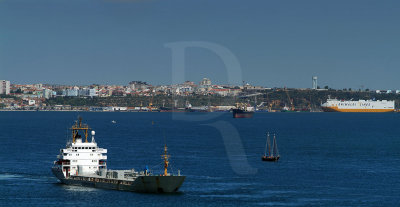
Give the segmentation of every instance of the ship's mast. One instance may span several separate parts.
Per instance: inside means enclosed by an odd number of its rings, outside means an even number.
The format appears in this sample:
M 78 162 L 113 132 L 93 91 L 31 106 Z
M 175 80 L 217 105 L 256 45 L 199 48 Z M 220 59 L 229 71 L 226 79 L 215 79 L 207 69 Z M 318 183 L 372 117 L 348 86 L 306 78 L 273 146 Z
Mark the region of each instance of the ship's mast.
M 78 134 L 80 130 L 83 131 L 83 132 L 85 136 L 85 140 L 86 144 L 88 142 L 87 137 L 88 139 L 88 134 L 89 126 L 85 124 L 82 124 L 82 117 L 79 117 L 79 121 L 76 121 L 74 125 L 73 125 L 71 129 L 72 131 L 72 135 L 73 143 L 75 143 L 76 139 L 76 138 L 80 138 L 80 135 Z
M 168 175 L 167 170 L 169 164 L 169 160 L 167 159 L 171 156 L 167 154 L 167 146 L 165 143 L 164 149 L 164 153 L 165 154 L 161 155 L 162 159 L 164 159 L 164 176 L 167 176 Z

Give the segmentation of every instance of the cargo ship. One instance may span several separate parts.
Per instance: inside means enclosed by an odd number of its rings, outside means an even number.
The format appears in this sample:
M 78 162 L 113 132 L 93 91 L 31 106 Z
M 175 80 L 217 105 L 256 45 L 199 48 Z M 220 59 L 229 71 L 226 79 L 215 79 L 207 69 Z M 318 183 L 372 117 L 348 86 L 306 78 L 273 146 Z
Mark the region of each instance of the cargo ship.
M 232 109 L 233 117 L 234 118 L 252 118 L 254 114 L 254 111 L 250 111 L 246 104 L 237 103 L 236 109 Z
M 233 114 L 233 118 L 252 118 L 254 113 L 255 112 L 250 111 L 246 111 L 241 109 L 232 109 Z
M 72 127 L 72 140 L 67 143 L 66 148 L 60 150 L 60 154 L 56 157 L 59 159 L 55 161 L 52 170 L 53 174 L 64 184 L 99 188 L 119 190 L 149 193 L 168 193 L 177 192 L 185 180 L 185 176 L 180 175 L 180 171 L 175 175 L 168 172 L 169 160 L 169 156 L 167 152 L 167 145 L 164 146 L 164 152 L 161 156 L 164 162 L 164 172 L 159 174 L 154 174 L 151 170 L 146 167 L 143 171 L 137 171 L 133 169 L 125 170 L 111 170 L 107 169 L 107 149 L 99 148 L 95 140 L 95 131 L 91 131 L 92 140 L 88 142 L 88 133 L 89 129 L 88 125 L 82 123 L 82 119 L 80 118 Z
M 362 100 L 354 101 L 352 100 L 348 101 L 346 100 L 328 99 L 326 103 L 322 104 L 321 105 L 322 110 L 325 112 L 394 112 L 395 108 L 395 103 L 394 101 L 382 100 Z

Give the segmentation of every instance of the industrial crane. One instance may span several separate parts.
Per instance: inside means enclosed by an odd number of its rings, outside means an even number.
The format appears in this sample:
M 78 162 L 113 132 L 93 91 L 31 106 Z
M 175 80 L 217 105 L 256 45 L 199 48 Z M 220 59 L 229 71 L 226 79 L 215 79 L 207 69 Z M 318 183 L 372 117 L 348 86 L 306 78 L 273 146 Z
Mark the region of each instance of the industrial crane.
M 289 101 L 290 105 L 290 110 L 293 111 L 295 110 L 295 108 L 292 100 L 289 95 L 289 93 L 286 87 L 285 90 L 285 91 Z

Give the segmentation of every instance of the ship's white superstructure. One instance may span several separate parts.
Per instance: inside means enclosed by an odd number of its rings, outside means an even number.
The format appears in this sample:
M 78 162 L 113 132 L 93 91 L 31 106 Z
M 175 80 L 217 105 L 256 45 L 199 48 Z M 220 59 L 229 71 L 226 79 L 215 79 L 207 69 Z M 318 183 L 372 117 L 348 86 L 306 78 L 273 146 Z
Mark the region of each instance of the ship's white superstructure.
M 332 99 L 328 99 L 327 102 L 321 105 L 323 111 L 328 112 L 393 112 L 395 109 L 395 102 L 393 101 L 381 100 L 374 101 L 376 100 L 361 100 L 355 101 L 349 100 L 351 101 Z
M 83 142 L 81 136 L 78 134 L 77 138 L 72 142 L 67 143 L 66 149 L 60 149 L 60 154 L 57 156 L 58 160 L 53 164 L 55 164 L 53 168 L 57 168 L 61 172 L 62 170 L 63 177 L 56 176 L 59 178 L 67 178 L 73 175 L 91 175 L 96 174 L 97 171 L 107 168 L 106 164 L 107 156 L 107 149 L 99 148 L 96 143 L 94 137 L 96 132 L 92 131 L 92 138 L 91 143 L 87 141 Z

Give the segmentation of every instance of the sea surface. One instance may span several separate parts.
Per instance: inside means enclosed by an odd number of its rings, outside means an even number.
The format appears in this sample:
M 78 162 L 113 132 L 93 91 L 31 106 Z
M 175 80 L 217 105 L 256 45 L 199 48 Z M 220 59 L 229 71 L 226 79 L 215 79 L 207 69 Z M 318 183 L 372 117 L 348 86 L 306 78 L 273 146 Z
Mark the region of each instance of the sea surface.
M 94 206 L 98 207 L 127 206 L 400 206 L 400 113 L 256 113 L 252 119 L 233 119 L 231 113 L 177 113 L 69 112 L 0 112 L 0 206 Z M 187 177 L 179 192 L 174 194 L 147 194 L 62 185 L 52 174 L 50 169 L 60 149 L 65 147 L 69 128 L 79 114 L 96 132 L 96 140 L 100 147 L 108 148 L 108 169 L 131 169 L 142 170 L 147 165 L 155 171 L 161 170 L 161 155 L 164 143 L 168 145 L 171 156 L 171 171 L 179 171 Z M 267 131 L 276 135 L 281 158 L 277 163 L 262 162 L 261 157 L 264 151 Z

